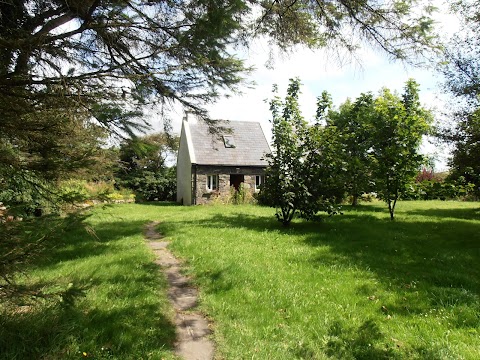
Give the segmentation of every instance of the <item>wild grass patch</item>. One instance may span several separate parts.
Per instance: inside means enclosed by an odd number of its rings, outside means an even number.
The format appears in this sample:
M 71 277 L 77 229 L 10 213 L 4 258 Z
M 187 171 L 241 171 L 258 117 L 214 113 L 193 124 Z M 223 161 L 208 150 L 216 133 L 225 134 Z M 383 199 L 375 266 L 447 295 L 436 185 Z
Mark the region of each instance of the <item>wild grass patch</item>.
M 7 359 L 57 359 L 102 358 L 147 359 L 173 358 L 173 344 L 175 340 L 175 330 L 172 321 L 173 315 L 166 297 L 166 281 L 158 274 L 158 268 L 153 263 L 153 254 L 145 247 L 142 230 L 146 218 L 125 217 L 119 214 L 112 215 L 108 208 L 95 210 L 93 215 L 49 237 L 47 251 L 28 266 L 16 281 L 26 286 L 44 284 L 43 291 L 47 293 L 71 288 L 77 291 L 71 303 L 38 299 L 29 301 L 24 307 L 0 306 L 0 357 Z M 50 226 L 48 221 L 41 226 Z

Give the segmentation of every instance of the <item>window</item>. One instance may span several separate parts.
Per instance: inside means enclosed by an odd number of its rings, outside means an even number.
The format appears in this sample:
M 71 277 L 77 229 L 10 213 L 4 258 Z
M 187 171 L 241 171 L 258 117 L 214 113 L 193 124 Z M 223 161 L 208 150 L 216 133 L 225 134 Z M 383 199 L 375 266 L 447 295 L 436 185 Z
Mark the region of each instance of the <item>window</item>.
M 224 142 L 225 148 L 236 148 L 235 143 L 233 135 L 223 135 Z
M 211 191 L 216 190 L 218 190 L 218 175 L 207 175 L 207 190 Z
M 259 191 L 261 186 L 263 183 L 263 176 L 260 175 L 256 175 L 255 178 L 255 191 L 257 192 Z

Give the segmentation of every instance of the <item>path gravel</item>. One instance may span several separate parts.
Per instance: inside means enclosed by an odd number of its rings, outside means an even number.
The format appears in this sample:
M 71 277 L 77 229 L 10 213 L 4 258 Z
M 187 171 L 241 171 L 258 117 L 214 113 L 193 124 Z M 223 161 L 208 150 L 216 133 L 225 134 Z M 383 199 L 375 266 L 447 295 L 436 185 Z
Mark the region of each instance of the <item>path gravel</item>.
M 169 285 L 168 294 L 171 303 L 176 312 L 175 323 L 177 332 L 176 353 L 178 355 L 186 360 L 211 360 L 214 356 L 214 346 L 209 337 L 211 330 L 208 322 L 202 314 L 193 310 L 196 306 L 198 302 L 198 291 L 190 284 L 189 279 L 182 274 L 182 264 L 168 249 L 169 242 L 162 240 L 163 236 L 156 231 L 155 229 L 159 222 L 150 222 L 145 228 L 145 237 L 149 246 L 153 251 L 156 256 L 155 263 L 159 265 L 166 276 Z

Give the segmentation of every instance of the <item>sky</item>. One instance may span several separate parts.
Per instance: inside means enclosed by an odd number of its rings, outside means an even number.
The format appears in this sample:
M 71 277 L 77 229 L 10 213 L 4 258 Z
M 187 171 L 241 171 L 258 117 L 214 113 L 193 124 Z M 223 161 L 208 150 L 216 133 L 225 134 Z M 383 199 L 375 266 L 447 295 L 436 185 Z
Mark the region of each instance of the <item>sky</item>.
M 332 96 L 334 106 L 338 106 L 348 98 L 353 100 L 363 92 L 377 93 L 381 88 L 386 87 L 393 91 L 402 92 L 406 81 L 410 78 L 415 79 L 420 86 L 420 101 L 426 107 L 441 114 L 445 97 L 441 92 L 439 75 L 431 69 L 423 68 L 416 68 L 397 62 L 391 62 L 379 51 L 364 49 L 359 53 L 359 62 L 355 61 L 341 65 L 334 61 L 326 50 L 313 50 L 298 48 L 287 56 L 276 55 L 273 66 L 267 66 L 270 48 L 261 41 L 255 41 L 248 50 L 237 55 L 244 60 L 247 66 L 252 66 L 256 69 L 248 76 L 247 81 L 256 83 L 253 87 L 244 87 L 241 94 L 221 99 L 215 104 L 209 105 L 207 109 L 212 119 L 222 119 L 242 121 L 255 121 L 260 122 L 267 138 L 271 140 L 271 130 L 269 106 L 265 100 L 272 98 L 272 86 L 277 83 L 279 90 L 279 96 L 283 99 L 286 94 L 286 90 L 290 78 L 298 77 L 302 84 L 299 102 L 302 113 L 306 121 L 313 120 L 316 106 L 316 98 L 326 89 Z M 444 171 L 447 167 L 448 149 L 439 147 L 424 140 L 422 152 L 436 157 L 435 171 Z M 453 33 L 458 26 L 457 20 L 445 14 L 438 14 L 437 18 L 439 31 Z M 172 113 L 173 130 L 179 134 L 183 112 L 177 110 Z M 156 128 L 161 128 L 154 120 L 152 125 Z

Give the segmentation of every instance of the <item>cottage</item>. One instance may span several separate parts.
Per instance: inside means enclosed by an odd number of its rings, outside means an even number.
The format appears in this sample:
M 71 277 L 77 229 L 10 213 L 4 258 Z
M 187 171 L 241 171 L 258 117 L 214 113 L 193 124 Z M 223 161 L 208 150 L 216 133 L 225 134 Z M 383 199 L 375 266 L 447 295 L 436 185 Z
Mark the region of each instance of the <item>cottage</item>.
M 177 201 L 185 205 L 204 204 L 219 196 L 228 197 L 233 186 L 237 191 L 242 183 L 244 188 L 253 193 L 258 190 L 263 181 L 267 161 L 263 158 L 271 151 L 261 127 L 258 122 L 216 120 L 211 127 L 203 121 L 191 120 L 188 116 L 183 120 L 177 162 Z

